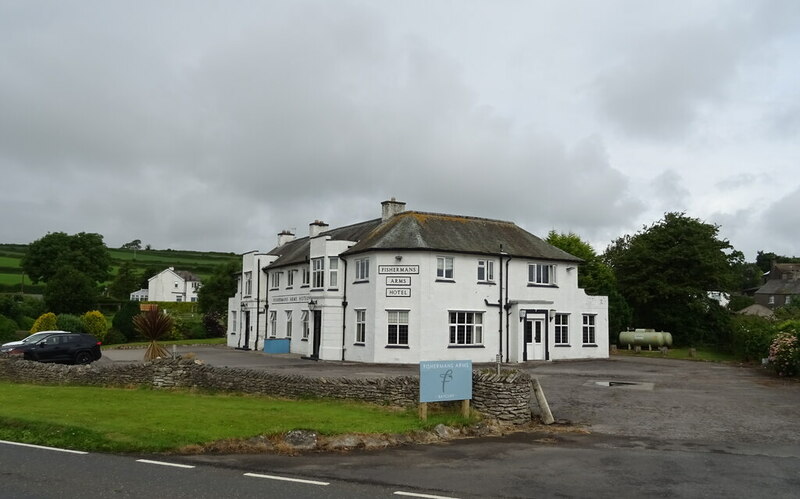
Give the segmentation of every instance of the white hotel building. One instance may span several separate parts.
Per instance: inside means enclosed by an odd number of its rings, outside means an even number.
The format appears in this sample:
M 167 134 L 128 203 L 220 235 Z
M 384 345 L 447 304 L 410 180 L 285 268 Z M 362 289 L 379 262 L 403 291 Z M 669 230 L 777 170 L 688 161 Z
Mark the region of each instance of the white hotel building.
M 607 296 L 589 296 L 577 286 L 579 260 L 510 222 L 405 210 L 405 204 L 394 200 L 382 202 L 382 217 L 332 230 L 319 220 L 311 224 L 308 237 L 297 238 L 284 230 L 278 237 L 278 246 L 266 253 L 245 253 L 237 294 L 229 300 L 228 345 L 232 347 L 294 353 L 322 360 L 412 364 L 425 360 L 470 359 L 474 362 L 494 362 L 499 354 L 503 362 L 609 357 Z

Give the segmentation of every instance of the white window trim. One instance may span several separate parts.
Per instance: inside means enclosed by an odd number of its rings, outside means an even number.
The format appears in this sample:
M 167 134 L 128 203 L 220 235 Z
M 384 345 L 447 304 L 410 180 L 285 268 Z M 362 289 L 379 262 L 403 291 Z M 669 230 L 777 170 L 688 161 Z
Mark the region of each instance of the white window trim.
M 307 340 L 309 337 L 310 330 L 309 329 L 309 318 L 310 312 L 307 310 L 301 310 L 302 335 L 302 339 Z
M 293 311 L 291 310 L 286 310 L 285 312 L 286 322 L 286 326 L 285 337 L 287 338 L 291 338 L 292 334 L 293 324 Z
M 583 314 L 582 323 L 582 339 L 583 345 L 596 345 L 596 314 Z M 588 332 L 590 341 L 587 341 L 587 334 Z M 591 319 L 590 322 L 586 320 Z
M 355 281 L 360 282 L 364 282 L 369 281 L 369 259 L 367 256 L 366 258 L 355 259 Z
M 554 317 L 554 344 L 556 345 L 569 346 L 569 314 L 565 313 L 556 313 Z M 560 322 L 565 319 L 565 322 Z
M 387 309 L 387 328 L 386 345 L 390 347 L 409 347 L 410 332 L 409 328 L 410 318 L 410 313 L 408 309 Z M 390 318 L 392 313 L 405 314 L 405 322 L 400 322 L 400 317 L 398 314 L 398 320 L 395 322 L 391 322 Z M 406 343 L 400 343 L 400 327 L 405 325 L 406 333 Z M 396 326 L 398 328 L 396 331 L 396 342 L 391 342 L 390 339 L 392 326 Z
M 366 342 L 366 309 L 355 309 L 355 335 L 354 344 L 359 345 L 364 345 Z
M 528 265 L 528 285 L 533 286 L 556 286 L 557 282 L 556 277 L 556 265 L 554 264 L 531 262 Z M 548 280 L 543 280 L 544 272 L 541 271 L 546 267 L 548 270 L 547 274 Z
M 494 283 L 494 261 L 486 259 L 478 259 L 477 278 L 478 282 L 485 283 Z M 483 278 L 481 278 L 481 271 L 483 271 Z
M 453 281 L 454 279 L 454 257 L 450 256 L 436 256 L 436 280 Z M 448 261 L 450 265 L 448 269 Z M 450 275 L 448 277 L 448 270 Z
M 329 257 L 328 262 L 328 271 L 329 277 L 328 281 L 330 289 L 338 289 L 338 281 L 339 257 Z
M 483 321 L 484 311 L 478 311 L 448 310 L 448 347 L 464 347 L 483 346 L 483 331 L 484 323 Z M 459 342 L 458 331 L 459 325 L 465 328 L 463 335 L 465 342 Z M 466 329 L 472 327 L 470 342 L 466 342 L 466 338 L 467 334 Z M 460 322 L 459 314 L 464 314 L 464 322 Z M 472 315 L 472 322 L 467 321 L 468 315 Z M 455 322 L 453 322 L 453 315 L 455 315 Z M 479 318 L 479 322 L 475 319 Z M 452 340 L 455 336 L 455 341 Z
M 269 329 L 270 327 L 269 336 L 274 339 L 277 335 L 277 311 L 273 310 L 269 312 Z

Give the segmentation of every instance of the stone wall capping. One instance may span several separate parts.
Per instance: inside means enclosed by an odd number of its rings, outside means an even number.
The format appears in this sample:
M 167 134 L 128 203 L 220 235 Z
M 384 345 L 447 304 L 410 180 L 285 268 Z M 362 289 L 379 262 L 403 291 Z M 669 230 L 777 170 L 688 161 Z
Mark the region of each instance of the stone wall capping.
M 371 378 L 319 377 L 205 365 L 193 359 L 169 358 L 130 364 L 94 364 L 79 366 L 40 363 L 14 358 L 0 358 L 0 379 L 15 382 L 48 384 L 122 387 L 149 386 L 160 389 L 184 388 L 236 392 L 292 399 L 309 397 L 320 398 L 347 399 L 386 405 L 413 407 L 417 405 L 419 396 L 419 378 L 408 376 Z M 531 378 L 526 372 L 505 369 L 500 373 L 475 370 L 473 374 L 473 396 L 470 407 L 487 418 L 511 424 L 522 424 L 531 422 Z

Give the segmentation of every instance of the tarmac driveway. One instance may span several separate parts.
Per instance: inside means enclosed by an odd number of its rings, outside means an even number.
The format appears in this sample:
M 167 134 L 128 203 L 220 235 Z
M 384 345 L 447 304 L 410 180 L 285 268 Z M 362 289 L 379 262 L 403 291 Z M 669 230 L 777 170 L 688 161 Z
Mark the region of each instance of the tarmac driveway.
M 735 444 L 741 453 L 742 446 L 755 453 L 768 448 L 768 454 L 800 457 L 800 382 L 776 378 L 761 368 L 728 364 L 623 356 L 619 355 L 606 360 L 569 361 L 515 365 L 539 379 L 556 419 L 584 427 L 592 433 L 679 443 L 701 442 L 720 445 Z M 178 347 L 176 353 L 183 355 L 191 352 L 209 365 L 268 370 L 288 374 L 333 377 L 369 377 L 419 374 L 416 366 L 381 365 L 303 360 L 297 355 L 276 355 L 214 347 Z M 135 362 L 142 360 L 143 350 L 124 350 L 108 349 L 99 363 Z

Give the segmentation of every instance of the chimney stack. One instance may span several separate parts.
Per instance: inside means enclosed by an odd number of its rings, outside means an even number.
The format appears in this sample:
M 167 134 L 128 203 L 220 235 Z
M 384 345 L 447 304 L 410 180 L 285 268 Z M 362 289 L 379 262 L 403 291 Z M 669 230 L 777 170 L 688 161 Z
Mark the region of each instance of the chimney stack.
M 309 225 L 309 237 L 312 238 L 316 237 L 329 225 L 319 220 L 316 220 Z
M 287 230 L 282 230 L 278 235 L 278 239 L 277 243 L 278 247 L 282 246 L 287 243 L 292 241 L 295 239 L 295 235 L 291 231 Z
M 382 202 L 382 221 L 386 221 L 393 216 L 404 211 L 405 211 L 406 202 L 397 201 L 393 196 L 390 200 Z

